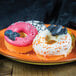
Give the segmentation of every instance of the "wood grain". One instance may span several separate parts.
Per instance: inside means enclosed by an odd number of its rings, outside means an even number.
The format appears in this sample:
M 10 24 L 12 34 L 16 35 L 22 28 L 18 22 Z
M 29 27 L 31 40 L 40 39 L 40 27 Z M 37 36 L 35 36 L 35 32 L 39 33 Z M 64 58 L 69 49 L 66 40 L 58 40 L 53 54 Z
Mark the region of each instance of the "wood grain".
M 2 64 L 0 66 L 0 76 L 76 76 L 76 62 L 68 63 L 70 64 L 59 65 L 49 66 L 45 66 L 33 65 L 21 63 L 14 61 L 10 61 L 12 60 L 6 58 L 0 61 L 0 63 L 4 63 L 3 64 L 3 67 Z M 2 69 L 3 68 L 5 69 Z
M 11 76 L 12 70 L 13 67 L 11 62 L 6 59 L 0 59 L 0 76 Z

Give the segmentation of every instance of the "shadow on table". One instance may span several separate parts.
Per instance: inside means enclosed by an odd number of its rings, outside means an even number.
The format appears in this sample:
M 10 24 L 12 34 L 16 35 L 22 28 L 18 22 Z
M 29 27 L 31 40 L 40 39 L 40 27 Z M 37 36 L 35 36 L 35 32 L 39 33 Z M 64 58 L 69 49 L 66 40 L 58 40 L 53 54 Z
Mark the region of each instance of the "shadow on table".
M 0 55 L 0 76 L 12 75 L 11 74 L 12 70 L 12 64 L 8 62 L 7 61 L 5 57 Z
M 17 75 L 22 76 L 32 76 L 30 75 L 35 76 L 76 76 L 76 62 L 69 63 L 65 64 L 57 65 L 48 65 L 46 66 L 42 65 L 44 66 L 40 65 L 35 65 L 22 63 L 9 59 L 8 59 L 4 57 L 5 58 L 1 59 L 3 61 L 0 61 L 1 62 L 0 65 L 0 76 L 4 76 L 8 75 L 12 76 L 10 75 L 16 76 L 14 75 L 19 76 Z

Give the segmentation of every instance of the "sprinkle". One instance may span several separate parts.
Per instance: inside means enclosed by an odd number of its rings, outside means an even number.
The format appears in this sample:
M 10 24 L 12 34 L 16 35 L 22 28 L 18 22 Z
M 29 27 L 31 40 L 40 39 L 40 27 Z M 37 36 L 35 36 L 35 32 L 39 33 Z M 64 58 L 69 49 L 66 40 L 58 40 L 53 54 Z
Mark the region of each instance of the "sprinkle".
M 41 54 L 43 52 L 41 49 Z
M 42 39 L 45 39 L 43 36 Z
M 63 43 L 65 43 L 64 40 Z
M 46 54 L 46 52 L 43 53 Z
M 67 39 L 67 35 L 65 35 L 65 39 Z
M 66 47 L 66 45 L 62 46 L 65 47 Z
M 62 42 L 58 43 L 61 45 Z
M 59 48 L 54 48 L 57 49 Z
M 58 48 L 61 49 L 61 46 Z
M 52 52 L 55 53 L 55 51 Z
M 48 54 L 48 51 L 47 52 Z
M 64 48 L 64 50 L 67 50 L 67 48 Z
M 57 52 L 60 52 L 60 50 L 57 50 Z
M 48 48 L 49 47 L 45 48 L 48 49 Z
M 46 48 L 44 45 L 43 48 Z

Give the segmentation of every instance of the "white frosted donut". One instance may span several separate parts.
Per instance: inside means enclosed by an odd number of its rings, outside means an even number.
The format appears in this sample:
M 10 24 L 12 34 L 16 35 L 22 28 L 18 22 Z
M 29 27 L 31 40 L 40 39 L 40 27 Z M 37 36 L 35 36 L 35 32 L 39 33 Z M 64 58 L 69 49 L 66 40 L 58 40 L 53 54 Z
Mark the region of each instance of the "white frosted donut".
M 33 41 L 33 48 L 35 52 L 35 53 L 41 55 L 45 56 L 49 55 L 47 56 L 56 55 L 62 55 L 67 56 L 68 53 L 70 48 L 71 48 L 72 42 L 72 41 L 71 37 L 69 33 L 61 35 L 56 36 L 52 36 L 49 30 L 44 30 L 46 31 L 43 31 L 37 35 Z M 50 44 L 48 43 L 47 42 L 46 38 L 48 37 L 50 41 Z M 52 44 L 51 42 L 52 40 L 53 42 Z
M 29 21 L 25 21 L 31 24 L 37 29 L 39 33 L 47 29 L 43 22 L 35 20 L 31 20 Z

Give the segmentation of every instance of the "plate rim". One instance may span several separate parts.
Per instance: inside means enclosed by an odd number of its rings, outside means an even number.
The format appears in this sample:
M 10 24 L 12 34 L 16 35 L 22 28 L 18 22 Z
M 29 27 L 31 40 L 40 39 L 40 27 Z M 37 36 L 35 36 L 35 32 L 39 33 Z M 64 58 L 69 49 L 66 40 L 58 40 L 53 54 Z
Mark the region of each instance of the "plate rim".
M 76 61 L 76 60 L 67 61 L 59 62 L 34 62 L 30 61 L 20 60 L 16 58 L 12 58 L 12 56 L 8 56 L 1 53 L 1 55 L 2 55 L 8 58 L 9 59 L 17 61 L 21 63 L 23 63 L 35 65 L 58 65 L 65 64 Z

